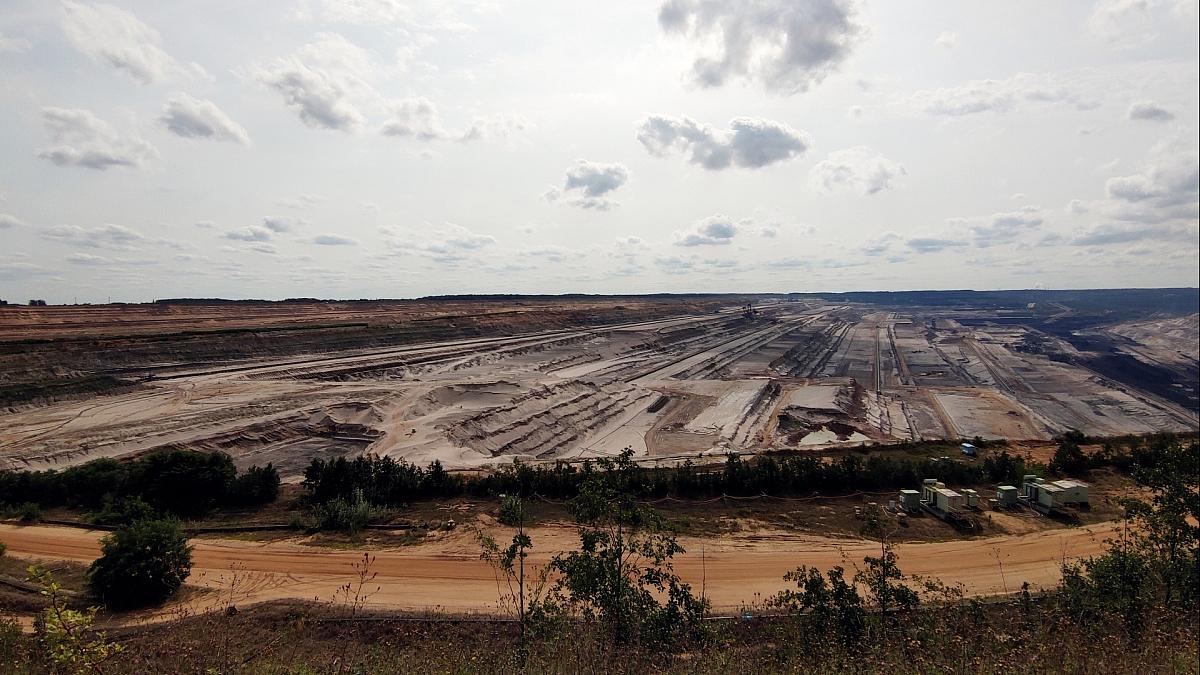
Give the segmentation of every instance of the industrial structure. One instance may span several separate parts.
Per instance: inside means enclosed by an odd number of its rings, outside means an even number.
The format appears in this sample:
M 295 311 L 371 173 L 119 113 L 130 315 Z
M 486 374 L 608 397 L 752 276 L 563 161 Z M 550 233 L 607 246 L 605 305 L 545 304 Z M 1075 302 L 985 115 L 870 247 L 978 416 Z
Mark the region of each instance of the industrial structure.
M 1090 505 L 1088 485 L 1080 481 L 1068 479 L 1049 482 L 1035 475 L 1027 475 L 1023 477 L 1020 499 L 1032 507 L 1046 513 L 1056 512 L 1067 506 L 1086 507 Z

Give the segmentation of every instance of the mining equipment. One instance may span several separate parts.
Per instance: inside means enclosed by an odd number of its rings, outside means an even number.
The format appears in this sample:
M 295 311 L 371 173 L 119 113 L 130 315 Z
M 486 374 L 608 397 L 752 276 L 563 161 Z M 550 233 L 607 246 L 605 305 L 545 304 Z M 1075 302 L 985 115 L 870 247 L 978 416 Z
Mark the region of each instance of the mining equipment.
M 1064 508 L 1071 506 L 1085 508 L 1090 507 L 1089 486 L 1085 483 L 1071 479 L 1049 482 L 1035 475 L 1027 475 L 1023 477 L 1021 492 L 1019 499 L 1023 503 L 1046 515 L 1070 515 Z

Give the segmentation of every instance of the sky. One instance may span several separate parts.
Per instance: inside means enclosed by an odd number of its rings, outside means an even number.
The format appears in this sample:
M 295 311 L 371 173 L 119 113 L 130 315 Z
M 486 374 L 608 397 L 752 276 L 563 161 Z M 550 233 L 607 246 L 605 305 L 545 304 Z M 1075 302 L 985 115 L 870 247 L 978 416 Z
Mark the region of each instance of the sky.
M 136 302 L 173 297 L 279 298 L 395 298 L 464 293 L 824 292 L 850 290 L 1079 288 L 1196 286 L 1200 269 L 1197 0 L 1004 1 L 702 0 L 575 2 L 472 0 L 208 0 L 204 2 L 3 0 L 0 4 L 0 298 L 13 302 Z

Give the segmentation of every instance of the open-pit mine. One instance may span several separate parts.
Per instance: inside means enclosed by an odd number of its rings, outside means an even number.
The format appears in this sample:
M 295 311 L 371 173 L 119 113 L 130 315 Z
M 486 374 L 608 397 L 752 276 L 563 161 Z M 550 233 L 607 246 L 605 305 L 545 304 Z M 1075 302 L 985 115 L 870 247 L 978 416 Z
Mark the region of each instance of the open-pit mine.
M 569 300 L 430 301 L 423 303 L 172 303 L 138 306 L 0 308 L 0 388 L 0 468 L 58 468 L 102 457 L 126 457 L 162 448 L 225 451 L 241 466 L 273 462 L 286 480 L 297 481 L 311 459 L 371 453 L 460 470 L 509 463 L 611 456 L 628 447 L 640 458 L 666 461 L 702 455 L 957 438 L 1047 439 L 1070 428 L 1102 436 L 1197 429 L 1197 314 L 1181 311 L 1126 317 L 1050 302 L 1008 307 L 968 301 L 922 305 L 830 296 L 791 295 Z

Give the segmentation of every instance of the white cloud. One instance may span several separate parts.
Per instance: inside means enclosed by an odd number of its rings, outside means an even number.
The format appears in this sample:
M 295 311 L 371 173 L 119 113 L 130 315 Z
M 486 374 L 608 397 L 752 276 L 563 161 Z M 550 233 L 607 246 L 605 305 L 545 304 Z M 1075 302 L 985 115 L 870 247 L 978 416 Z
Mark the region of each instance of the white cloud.
M 384 135 L 413 138 L 420 141 L 442 140 L 449 137 L 440 120 L 436 106 L 427 98 L 420 97 L 406 99 L 395 102 L 391 105 L 391 117 L 383 126 L 381 131 Z
M 989 79 L 972 81 L 957 86 L 917 91 L 909 97 L 909 104 L 920 112 L 937 116 L 962 116 L 987 112 L 1004 113 L 1035 105 L 1065 105 L 1078 110 L 1094 109 L 1099 104 L 1092 95 L 1092 87 L 1085 88 L 1081 74 L 1042 74 L 1020 73 L 1002 80 Z M 1090 86 L 1095 73 L 1087 73 Z
M 618 204 L 607 197 L 627 182 L 629 175 L 627 167 L 618 163 L 599 163 L 580 159 L 567 172 L 563 188 L 552 188 L 542 196 L 547 200 L 553 202 L 561 202 L 584 209 L 607 210 Z
M 763 119 L 743 117 L 732 119 L 729 130 L 719 130 L 686 117 L 677 118 L 655 115 L 642 120 L 638 126 L 637 139 L 653 155 L 662 157 L 674 152 L 688 154 L 690 162 L 711 170 L 720 170 L 733 166 L 745 168 L 759 168 L 802 155 L 813 143 L 807 134 L 780 123 Z
M 357 245 L 359 243 L 354 239 L 338 235 L 325 234 L 315 236 L 310 240 L 312 244 L 327 246 Z
M 738 228 L 732 219 L 721 214 L 717 214 L 699 221 L 692 230 L 684 232 L 676 232 L 676 238 L 675 245 L 687 247 L 710 245 L 729 245 L 738 232 Z
M 22 53 L 27 51 L 32 48 L 32 42 L 27 39 L 19 37 L 10 37 L 0 33 L 0 54 L 7 53 Z
M 297 221 L 292 219 L 273 216 L 268 216 L 263 219 L 263 227 L 275 233 L 280 233 L 292 231 L 299 225 L 306 221 L 301 220 Z
M 378 99 L 378 95 L 368 82 L 374 68 L 367 53 L 340 35 L 332 33 L 320 33 L 316 40 L 302 47 L 293 54 L 258 68 L 256 72 L 257 79 L 282 95 L 286 103 L 297 111 L 302 121 L 310 127 L 354 132 L 366 121 L 357 99 Z
M 6 229 L 16 227 L 25 227 L 26 225 L 23 221 L 12 215 L 3 213 L 0 213 L 0 229 Z
M 935 253 L 950 249 L 959 248 L 967 246 L 965 241 L 951 239 L 932 237 L 916 237 L 905 240 L 906 245 L 915 252 L 923 254 L 928 253 Z
M 249 136 L 245 129 L 230 118 L 212 101 L 194 98 L 184 92 L 171 97 L 165 105 L 159 120 L 169 131 L 184 138 L 205 139 L 234 142 L 244 145 L 249 145 Z
M 1172 139 L 1158 145 L 1151 150 L 1149 159 L 1137 174 L 1110 178 L 1105 185 L 1107 196 L 1120 204 L 1140 210 L 1152 209 L 1155 211 L 1133 219 L 1145 220 L 1146 216 L 1160 220 L 1175 218 L 1191 219 L 1196 217 L 1200 200 L 1200 162 L 1194 139 Z
M 1128 112 L 1128 116 L 1130 120 L 1136 120 L 1160 122 L 1166 122 L 1174 119 L 1175 115 L 1168 110 L 1151 101 L 1143 101 L 1132 104 Z
M 878 152 L 864 146 L 858 146 L 834 152 L 812 168 L 809 174 L 809 183 L 818 191 L 829 193 L 840 191 L 852 191 L 867 195 L 873 195 L 890 188 L 893 178 L 907 174 L 903 166 L 888 159 Z
M 966 229 L 971 235 L 976 246 L 985 248 L 993 245 L 1013 242 L 1023 234 L 1040 228 L 1045 220 L 1045 213 L 1040 207 L 1028 205 L 1014 211 L 996 214 L 980 218 L 953 218 L 946 221 L 953 227 Z
M 237 241 L 258 242 L 264 242 L 269 241 L 272 237 L 272 231 L 265 228 L 256 226 L 252 226 L 239 230 L 228 231 L 224 234 L 224 238 Z
M 193 63 L 185 67 L 161 49 L 161 37 L 155 29 L 145 24 L 130 12 L 109 4 L 77 2 L 73 0 L 64 0 L 62 4 L 64 12 L 62 26 L 69 41 L 80 51 L 97 61 L 105 63 L 144 84 L 149 84 L 182 74 L 205 75 L 203 69 Z
M 139 232 L 124 226 L 112 224 L 106 224 L 101 226 L 91 227 L 84 227 L 72 225 L 64 225 L 49 227 L 41 232 L 41 237 L 71 245 L 92 248 L 105 248 L 117 250 L 133 250 L 136 244 L 147 242 L 147 238 Z
M 1172 241 L 1184 244 L 1197 242 L 1198 231 L 1195 226 L 1177 225 L 1130 225 L 1106 223 L 1078 230 L 1066 243 L 1076 246 L 1103 246 L 1148 241 Z
M 935 45 L 947 49 L 952 49 L 957 46 L 958 36 L 957 32 L 947 31 L 943 31 L 935 40 Z
M 737 78 L 759 82 L 768 90 L 786 94 L 803 92 L 824 80 L 842 64 L 865 33 L 865 29 L 856 21 L 856 3 L 850 0 L 669 0 L 660 7 L 659 22 L 664 31 L 693 38 L 702 54 L 692 64 L 691 79 L 701 87 L 717 87 Z
M 38 156 L 60 166 L 77 166 L 100 170 L 115 166 L 137 167 L 158 156 L 156 149 L 145 140 L 132 136 L 123 136 L 88 110 L 79 109 L 43 108 L 42 117 L 53 145 L 39 150 Z
M 441 227 L 431 230 L 416 230 L 386 226 L 383 230 L 388 237 L 388 244 L 396 253 L 421 255 L 443 264 L 454 265 L 483 250 L 497 243 L 494 236 L 474 232 L 467 228 L 453 223 L 447 223 Z

